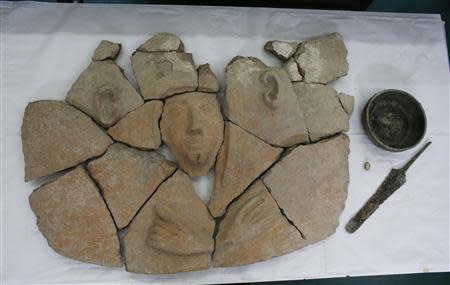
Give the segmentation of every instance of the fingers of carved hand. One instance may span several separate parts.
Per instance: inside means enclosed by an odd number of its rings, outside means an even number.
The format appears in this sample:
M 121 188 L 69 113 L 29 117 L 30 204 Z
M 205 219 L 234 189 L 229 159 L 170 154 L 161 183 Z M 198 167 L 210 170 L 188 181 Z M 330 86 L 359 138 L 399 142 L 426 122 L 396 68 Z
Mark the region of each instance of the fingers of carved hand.
M 205 253 L 209 252 L 211 248 L 211 244 L 206 240 L 201 238 L 201 236 L 191 230 L 187 221 L 185 221 L 179 216 L 174 215 L 175 211 L 170 211 L 170 209 L 163 207 L 156 207 L 155 219 L 149 230 L 147 241 L 152 248 L 174 255 L 189 255 Z

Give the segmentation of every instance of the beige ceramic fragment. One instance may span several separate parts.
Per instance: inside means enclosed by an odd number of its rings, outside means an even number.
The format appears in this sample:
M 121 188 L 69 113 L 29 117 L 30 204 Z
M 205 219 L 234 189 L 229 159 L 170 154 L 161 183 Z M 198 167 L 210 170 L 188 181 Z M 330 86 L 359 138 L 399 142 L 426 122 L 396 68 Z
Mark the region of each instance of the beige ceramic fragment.
M 155 35 L 148 40 L 137 49 L 138 51 L 147 52 L 156 52 L 161 51 L 165 52 L 170 51 L 174 51 L 183 52 L 184 48 L 183 44 L 180 38 L 176 35 L 170 33 L 162 32 L 164 33 L 159 33 Z
M 297 229 L 289 223 L 287 219 L 282 215 L 276 203 L 267 190 L 263 183 L 257 180 L 244 194 L 231 204 L 225 216 L 220 225 L 216 240 L 216 247 L 213 259 L 213 265 L 219 267 L 238 266 L 257 262 L 269 259 L 273 257 L 280 256 L 303 247 L 306 243 Z
M 166 100 L 160 124 L 162 137 L 163 141 L 168 144 L 171 151 L 175 157 L 181 168 L 191 176 L 200 176 L 205 175 L 215 162 L 215 159 L 223 139 L 224 122 L 220 111 L 220 107 L 215 94 L 196 92 L 190 92 L 184 94 L 175 96 Z
M 222 216 L 225 212 L 226 208 L 231 201 L 242 193 L 247 187 L 254 180 L 271 165 L 278 158 L 283 149 L 270 146 L 253 135 L 245 131 L 231 122 L 226 122 L 224 141 L 219 151 L 215 168 L 214 190 L 209 203 L 209 207 L 211 214 L 215 217 Z
M 115 60 L 119 53 L 121 48 L 121 44 L 111 42 L 106 40 L 102 40 L 96 49 L 92 58 L 93 61 L 100 61 L 108 59 Z
M 129 112 L 135 109 L 143 104 L 143 100 L 124 75 L 118 65 L 109 59 L 104 61 L 92 61 L 90 65 L 84 70 L 72 86 L 66 98 L 66 102 L 74 106 L 90 116 L 104 127 L 108 127 L 114 124 Z
M 166 52 L 154 52 L 150 53 L 137 51 L 133 55 L 131 59 L 132 63 L 132 67 L 142 94 L 145 100 L 154 99 L 161 99 L 172 95 L 190 91 L 196 91 L 198 84 L 198 75 L 192 58 L 192 54 L 188 53 Z
M 219 84 L 217 79 L 215 75 L 210 68 L 209 64 L 203 64 L 198 67 L 198 80 L 199 82 L 198 87 L 198 91 L 204 92 L 217 93 L 219 90 Z
M 151 152 L 134 149 L 119 143 L 116 143 L 109 148 L 105 155 L 100 158 L 90 162 L 88 165 L 88 169 L 92 176 L 98 183 L 101 190 L 116 223 L 119 228 L 125 227 L 131 220 L 144 203 L 154 192 L 162 181 L 171 175 L 176 169 L 175 165 L 171 162 L 167 161 L 163 156 L 156 152 Z
M 81 112 L 61 101 L 47 100 L 42 100 L 29 103 L 26 108 L 22 125 L 22 145 L 25 163 L 25 181 L 31 180 L 57 172 L 76 165 L 92 157 L 100 155 L 108 148 L 112 141 L 90 118 Z
M 343 108 L 349 116 L 353 113 L 354 107 L 354 96 L 343 93 L 339 93 L 338 96 L 341 104 Z
M 50 247 L 60 254 L 77 260 L 107 266 L 121 267 L 120 247 L 116 229 L 110 214 L 96 186 L 83 167 L 79 166 L 56 180 L 37 189 L 30 195 L 29 200 L 31 207 L 37 218 L 37 224 L 41 232 L 47 240 Z
M 299 65 L 305 82 L 323 83 L 327 83 L 345 75 L 348 73 L 347 50 L 341 34 L 337 33 L 332 33 L 322 36 L 316 37 L 300 43 L 294 57 Z
M 158 100 L 153 100 L 146 103 L 142 106 L 128 114 L 108 130 L 108 134 L 112 136 L 114 140 L 122 142 L 134 147 L 145 149 L 157 149 L 161 144 L 161 136 L 159 128 L 159 120 L 161 116 L 163 107 L 163 103 Z
M 295 82 L 300 81 L 302 81 L 303 78 L 299 71 L 297 62 L 292 58 L 291 58 L 285 63 L 284 63 L 283 67 L 288 73 L 290 77 L 291 81 Z
M 227 118 L 249 132 L 263 140 L 273 145 L 280 146 L 289 146 L 299 143 L 308 141 L 307 131 L 304 119 L 288 73 L 283 68 L 268 67 L 257 58 L 236 57 L 228 65 L 226 71 L 225 111 Z
M 348 166 L 349 138 L 345 135 L 340 135 L 335 137 L 312 144 L 299 146 L 294 149 L 278 163 L 263 177 L 263 181 L 270 191 L 281 209 L 283 209 L 288 219 L 292 221 L 301 232 L 309 245 L 326 238 L 334 233 L 339 223 L 339 217 L 344 208 L 347 195 L 347 188 L 349 180 Z
M 194 191 L 189 177 L 179 169 L 175 174 L 161 185 L 155 194 L 144 206 L 131 223 L 124 240 L 125 248 L 126 269 L 131 272 L 161 274 L 207 269 L 211 262 L 211 254 L 214 248 L 213 235 L 215 224 L 206 207 Z
M 330 136 L 334 134 L 347 131 L 349 128 L 349 116 L 343 108 L 336 92 L 331 86 L 320 84 L 311 84 L 300 82 L 294 83 L 296 93 L 305 117 L 307 127 L 309 131 L 310 140 L 314 142 L 324 137 Z
M 297 46 L 298 44 L 294 42 L 289 42 L 274 40 L 276 41 L 270 41 L 265 44 L 264 49 L 284 61 L 288 60 L 295 52 L 297 50 Z

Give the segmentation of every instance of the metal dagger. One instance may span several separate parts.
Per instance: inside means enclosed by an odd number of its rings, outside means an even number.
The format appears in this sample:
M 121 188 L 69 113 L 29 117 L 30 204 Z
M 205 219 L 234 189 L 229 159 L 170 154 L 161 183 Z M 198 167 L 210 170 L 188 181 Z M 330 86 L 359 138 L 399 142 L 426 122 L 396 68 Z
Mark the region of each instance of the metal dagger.
M 398 169 L 393 168 L 382 183 L 361 209 L 356 213 L 346 226 L 346 231 L 350 233 L 354 233 L 376 210 L 379 206 L 397 190 L 406 182 L 406 171 L 425 150 L 432 142 L 428 142 L 402 167 Z

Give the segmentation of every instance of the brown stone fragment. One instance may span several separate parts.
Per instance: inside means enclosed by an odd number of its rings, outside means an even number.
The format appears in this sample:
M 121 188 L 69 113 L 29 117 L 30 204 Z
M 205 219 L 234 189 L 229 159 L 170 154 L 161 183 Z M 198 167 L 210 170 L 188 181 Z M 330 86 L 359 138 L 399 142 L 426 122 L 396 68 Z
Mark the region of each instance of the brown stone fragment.
M 50 247 L 61 255 L 81 261 L 107 266 L 121 267 L 120 246 L 115 226 L 110 214 L 96 186 L 83 167 L 79 166 L 58 179 L 35 190 L 29 197 L 30 205 L 37 218 L 37 224 L 41 232 L 47 240 Z
M 209 207 L 211 214 L 215 217 L 222 216 L 225 212 L 226 208 L 231 201 L 242 193 L 247 187 L 254 180 L 271 165 L 278 158 L 283 149 L 274 147 L 266 143 L 232 123 L 226 122 L 224 141 L 219 151 L 215 168 L 214 190 L 209 203 Z
M 215 224 L 206 207 L 194 191 L 189 177 L 179 169 L 175 174 L 161 185 L 156 193 L 144 206 L 131 223 L 124 240 L 125 244 L 126 271 L 141 273 L 164 274 L 207 269 L 211 262 L 211 254 L 214 248 L 213 235 Z
M 213 265 L 217 267 L 239 266 L 266 260 L 274 257 L 279 256 L 304 247 L 306 243 L 297 229 L 289 223 L 287 219 L 282 215 L 277 205 L 262 182 L 257 180 L 244 194 L 231 204 L 225 216 L 220 225 L 216 240 L 216 247 L 213 259 Z
M 322 83 L 327 83 L 345 75 L 348 73 L 347 50 L 341 34 L 337 33 L 332 33 L 310 39 L 299 44 L 298 48 L 293 57 L 295 58 L 302 72 L 305 82 Z
M 227 118 L 249 132 L 263 140 L 273 145 L 286 147 L 299 143 L 308 141 L 307 131 L 303 115 L 288 74 L 284 69 L 267 66 L 257 58 L 236 57 L 228 65 L 226 71 L 225 111 Z
M 354 96 L 343 93 L 339 93 L 338 96 L 341 104 L 346 113 L 350 116 L 353 112 L 354 108 Z
M 302 233 L 308 244 L 314 243 L 326 238 L 334 233 L 339 223 L 339 217 L 344 208 L 347 195 L 347 188 L 349 180 L 348 166 L 349 138 L 345 135 L 340 135 L 335 137 L 312 144 L 298 146 L 265 174 L 263 181 L 289 220 L 291 220 Z
M 128 114 L 108 130 L 108 134 L 112 136 L 114 140 L 122 142 L 134 147 L 145 149 L 157 149 L 161 144 L 161 136 L 159 128 L 159 120 L 161 116 L 163 107 L 163 103 L 158 100 L 153 100 L 146 103 L 142 106 Z
M 145 100 L 154 99 L 161 99 L 172 95 L 190 91 L 196 91 L 198 84 L 198 75 L 192 58 L 192 54 L 188 53 L 166 52 L 153 52 L 151 53 L 136 51 L 131 58 L 133 70 L 140 88 L 142 96 Z
M 264 49 L 284 61 L 288 60 L 295 52 L 298 44 L 295 42 L 288 42 L 276 40 L 272 41 L 270 41 L 265 44 Z
M 340 102 L 336 92 L 331 86 L 320 84 L 311 84 L 300 82 L 294 83 L 294 88 L 297 94 L 299 102 L 305 118 L 307 127 L 309 131 L 310 140 L 314 142 L 322 138 L 330 136 L 334 134 L 347 131 L 349 128 L 349 116 L 343 108 Z
M 175 157 L 181 168 L 191 176 L 200 176 L 205 175 L 214 163 L 218 151 L 222 142 L 223 138 L 224 121 L 220 111 L 220 107 L 215 94 L 196 92 L 190 92 L 184 94 L 175 96 L 166 100 L 160 124 L 162 137 L 163 141 L 167 144 Z
M 171 162 L 167 161 L 163 156 L 156 152 L 151 152 L 134 149 L 119 143 L 110 146 L 106 153 L 100 158 L 90 162 L 88 165 L 88 169 L 92 176 L 98 183 L 115 221 L 119 229 L 127 226 L 138 210 L 144 203 L 156 190 L 160 183 L 172 174 L 176 169 L 175 165 Z
M 109 59 L 104 61 L 92 61 L 90 65 L 84 70 L 72 86 L 66 98 L 66 102 L 74 106 L 90 116 L 104 127 L 108 127 L 114 124 L 129 112 L 135 109 L 143 104 L 143 100 L 124 75 L 118 65 Z
M 90 118 L 81 112 L 61 101 L 47 100 L 42 100 L 29 103 L 26 108 L 22 125 L 22 145 L 25 163 L 25 181 L 31 180 L 57 172 L 76 165 L 92 157 L 100 155 L 108 148 L 112 141 Z
M 117 57 L 121 49 L 121 44 L 111 42 L 106 40 L 102 40 L 96 49 L 92 58 L 93 61 L 100 61 L 108 59 L 115 60 Z
M 199 82 L 198 87 L 198 91 L 204 92 L 217 93 L 219 90 L 219 84 L 217 78 L 210 68 L 209 64 L 203 64 L 198 67 L 198 80 Z
M 170 33 L 162 32 L 164 33 L 159 33 L 153 36 L 143 44 L 136 50 L 146 52 L 156 52 L 161 51 L 165 52 L 169 51 L 173 51 L 184 52 L 184 46 L 180 38 L 176 35 Z

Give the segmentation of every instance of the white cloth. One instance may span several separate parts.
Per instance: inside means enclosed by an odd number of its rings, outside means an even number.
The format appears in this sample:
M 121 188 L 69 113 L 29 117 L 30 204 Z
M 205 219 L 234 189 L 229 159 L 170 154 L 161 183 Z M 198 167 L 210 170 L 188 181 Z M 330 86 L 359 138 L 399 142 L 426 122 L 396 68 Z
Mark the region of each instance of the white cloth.
M 5 284 L 26 283 L 201 283 L 241 282 L 418 272 L 449 271 L 449 71 L 443 23 L 437 15 L 413 14 L 396 14 L 278 9 L 129 5 L 54 4 L 26 2 L 2 2 L 1 96 L 2 156 L 1 207 L 2 277 Z M 275 58 L 263 51 L 264 42 L 274 39 L 296 40 L 335 31 L 343 34 L 348 50 L 349 74 L 332 84 L 338 91 L 353 94 L 356 100 L 355 111 L 351 119 L 350 183 L 347 202 L 336 233 L 327 239 L 304 249 L 264 262 L 236 268 L 214 268 L 205 271 L 159 276 L 128 273 L 122 268 L 113 269 L 79 262 L 60 256 L 50 248 L 36 226 L 36 219 L 29 206 L 28 195 L 46 179 L 24 184 L 24 167 L 20 134 L 23 112 L 28 102 L 43 99 L 63 99 L 71 85 L 88 63 L 97 44 L 103 39 L 122 43 L 123 49 L 118 61 L 134 84 L 130 61 L 132 51 L 153 34 L 162 30 L 180 35 L 188 52 L 192 52 L 197 65 L 209 62 L 224 88 L 224 68 L 235 55 L 257 56 L 270 65 L 280 64 Z M 374 191 L 393 165 L 398 167 L 418 149 L 394 154 L 375 147 L 364 134 L 360 121 L 362 107 L 372 94 L 384 88 L 402 89 L 411 93 L 422 103 L 428 117 L 428 129 L 425 140 L 434 141 L 430 147 L 409 170 L 406 184 L 396 193 L 354 234 L 346 234 L 344 225 Z M 196 186 L 206 200 L 211 187 L 210 178 L 197 179 Z M 370 171 L 363 170 L 363 164 L 367 159 L 372 165 Z

